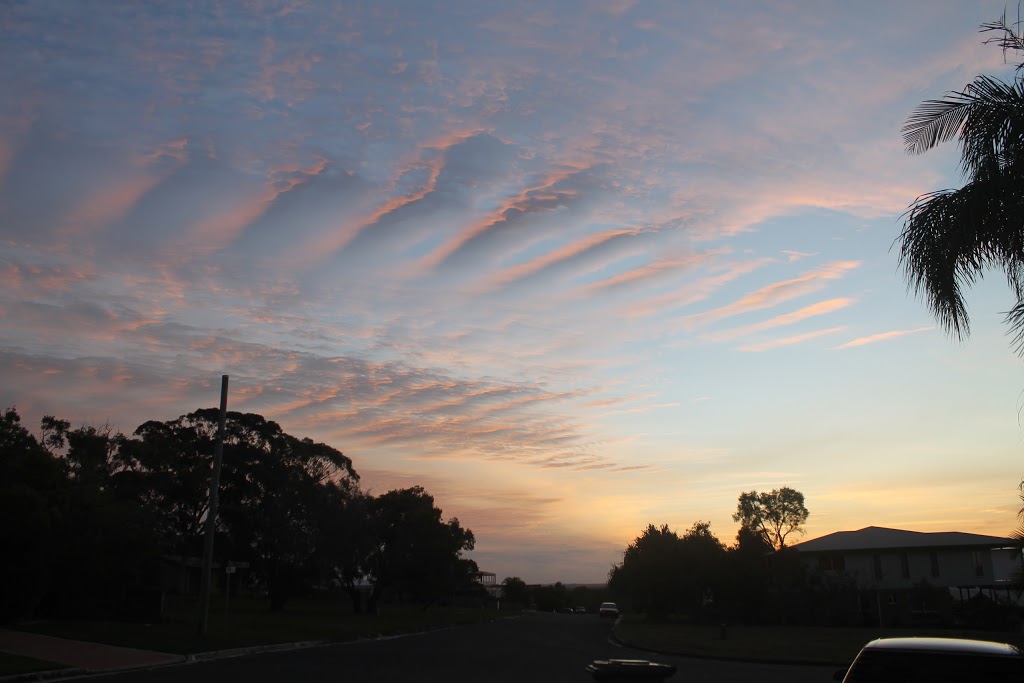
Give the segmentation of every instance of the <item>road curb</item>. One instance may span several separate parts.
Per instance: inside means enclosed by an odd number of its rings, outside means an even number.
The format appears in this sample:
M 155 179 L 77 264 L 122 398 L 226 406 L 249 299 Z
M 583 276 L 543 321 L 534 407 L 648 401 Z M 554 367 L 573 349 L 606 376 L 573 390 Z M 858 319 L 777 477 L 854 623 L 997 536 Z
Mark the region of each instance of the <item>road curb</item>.
M 315 641 L 303 641 L 292 643 L 283 643 L 260 646 L 255 646 L 189 654 L 184 656 L 184 663 L 188 664 L 265 653 L 303 649 L 327 645 L 333 641 L 317 640 Z
M 89 673 L 86 669 L 78 668 L 65 668 L 61 669 L 53 669 L 9 675 L 0 677 L 0 683 L 22 683 L 34 681 L 45 681 L 69 677 L 75 677 L 85 675 Z
M 718 661 L 729 661 L 758 664 L 773 665 L 821 667 L 844 667 L 849 666 L 849 662 L 842 663 L 832 662 L 812 662 L 793 660 L 780 660 L 759 658 L 727 657 L 699 653 L 673 652 L 659 650 L 634 644 L 620 638 L 613 627 L 610 638 L 616 645 L 663 656 L 688 658 Z M 617 620 L 615 626 L 619 625 Z

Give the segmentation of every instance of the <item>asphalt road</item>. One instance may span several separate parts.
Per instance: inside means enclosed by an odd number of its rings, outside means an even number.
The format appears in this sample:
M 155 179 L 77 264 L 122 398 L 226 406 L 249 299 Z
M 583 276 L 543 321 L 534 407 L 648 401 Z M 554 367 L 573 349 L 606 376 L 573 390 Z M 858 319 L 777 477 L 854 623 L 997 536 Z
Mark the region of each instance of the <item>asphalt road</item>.
M 761 664 L 660 656 L 620 647 L 609 641 L 611 622 L 589 615 L 531 614 L 476 626 L 452 628 L 417 635 L 239 657 L 102 676 L 89 676 L 90 683 L 168 683 L 182 681 L 193 683 L 306 683 L 359 681 L 443 683 L 479 681 L 501 683 L 583 683 L 592 680 L 584 667 L 594 659 L 621 658 L 640 658 L 676 664 L 678 671 L 670 681 L 684 683 L 750 683 L 825 683 L 832 680 L 832 667 Z

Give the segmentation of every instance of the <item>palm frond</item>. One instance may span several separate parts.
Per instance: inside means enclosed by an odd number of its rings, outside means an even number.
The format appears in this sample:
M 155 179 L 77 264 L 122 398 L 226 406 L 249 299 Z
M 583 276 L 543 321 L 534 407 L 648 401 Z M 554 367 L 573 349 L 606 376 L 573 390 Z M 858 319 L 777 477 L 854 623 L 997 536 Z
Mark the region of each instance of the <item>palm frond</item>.
M 1005 316 L 1005 321 L 1010 328 L 1010 332 L 1013 336 L 1013 346 L 1018 355 L 1024 355 L 1024 300 L 1019 299 L 1014 307 L 1007 312 Z
M 962 161 L 965 172 L 973 176 L 988 174 L 1005 165 L 1008 160 L 1006 152 L 1019 152 L 1024 146 L 1024 94 L 1020 80 L 1011 84 L 986 76 L 979 76 L 961 92 L 950 92 L 944 99 L 925 101 L 914 110 L 903 125 L 902 132 L 906 151 L 911 154 L 920 154 L 959 135 L 962 149 Z
M 1008 83 L 985 76 L 979 76 L 964 92 L 971 102 L 965 109 L 966 114 L 960 132 L 963 171 L 976 179 L 993 176 L 1019 160 L 1024 149 L 1024 93 L 1021 88 L 1021 82 Z
M 904 228 L 897 240 L 900 244 L 899 261 L 911 289 L 923 298 L 940 325 L 959 340 L 969 336 L 970 325 L 962 290 L 982 277 L 987 268 L 995 266 L 1005 269 L 1015 286 L 1024 292 L 1024 251 L 1022 247 L 1021 198 L 1015 187 L 1024 187 L 1011 180 L 972 182 L 959 189 L 929 193 L 918 198 L 904 216 Z
M 1001 35 L 983 41 L 987 44 L 994 43 L 1000 46 L 1004 54 L 1004 61 L 1008 51 L 1024 52 L 1024 38 L 1015 27 L 1020 25 L 1020 19 L 1016 24 L 1011 26 L 1007 20 L 1005 8 L 1001 18 L 995 21 L 982 24 L 980 28 L 980 32 L 995 32 Z M 1017 70 L 1024 68 L 1024 63 L 1017 65 Z
M 905 146 L 908 154 L 920 154 L 956 136 L 967 117 L 972 101 L 965 93 L 949 93 L 945 99 L 925 101 L 914 110 L 903 125 L 902 131 Z

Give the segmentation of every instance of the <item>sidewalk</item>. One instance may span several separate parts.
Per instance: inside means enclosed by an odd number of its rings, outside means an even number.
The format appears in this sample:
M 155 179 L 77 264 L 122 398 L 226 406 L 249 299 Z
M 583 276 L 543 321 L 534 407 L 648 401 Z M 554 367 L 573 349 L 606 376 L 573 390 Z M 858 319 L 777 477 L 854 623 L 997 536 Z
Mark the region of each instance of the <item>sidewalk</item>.
M 183 655 L 157 652 L 60 638 L 12 630 L 0 629 L 0 651 L 47 661 L 90 672 L 116 671 L 122 669 L 155 666 L 187 661 Z

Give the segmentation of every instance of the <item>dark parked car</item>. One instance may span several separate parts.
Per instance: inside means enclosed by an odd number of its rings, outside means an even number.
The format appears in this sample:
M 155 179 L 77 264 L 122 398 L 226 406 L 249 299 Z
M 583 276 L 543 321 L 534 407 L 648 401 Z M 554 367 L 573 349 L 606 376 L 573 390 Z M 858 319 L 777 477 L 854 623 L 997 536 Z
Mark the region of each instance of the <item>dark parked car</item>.
M 985 641 L 947 638 L 885 638 L 872 641 L 865 645 L 847 671 L 837 671 L 833 678 L 848 683 L 942 683 L 986 681 L 1024 681 L 1024 652 L 1010 644 Z

